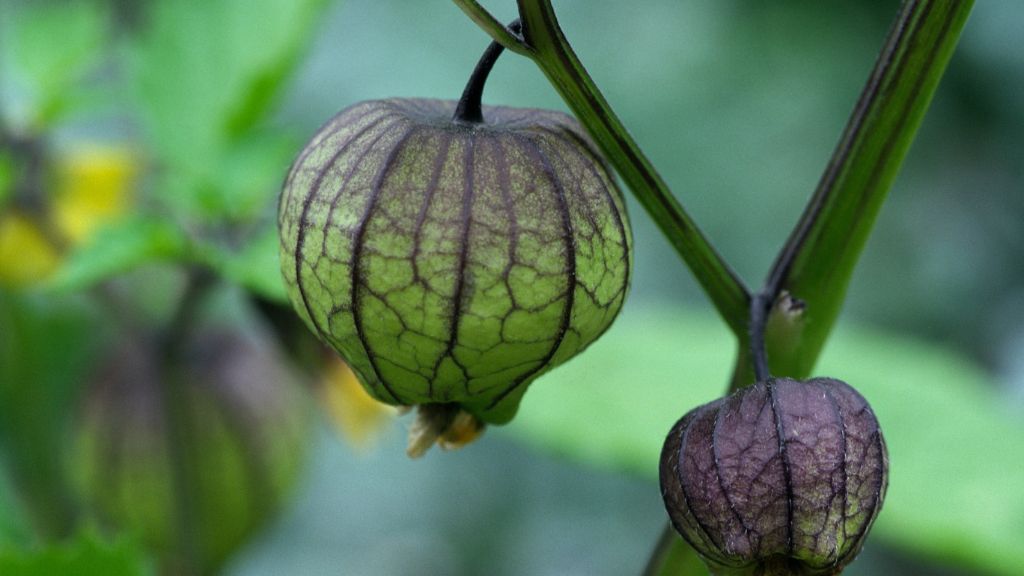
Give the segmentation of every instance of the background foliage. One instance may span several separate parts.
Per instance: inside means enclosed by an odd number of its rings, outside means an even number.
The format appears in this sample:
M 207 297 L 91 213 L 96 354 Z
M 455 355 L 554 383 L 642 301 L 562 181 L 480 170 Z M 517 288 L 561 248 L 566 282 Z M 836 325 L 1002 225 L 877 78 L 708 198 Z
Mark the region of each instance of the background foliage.
M 13 225 L 15 187 L 26 166 L 12 148 L 0 149 L 0 280 L 25 270 L 26 246 L 40 247 L 31 262 L 54 261 L 27 289 L 0 288 L 0 445 L 7 465 L 0 469 L 0 572 L 35 574 L 59 562 L 122 562 L 126 574 L 148 569 L 137 541 L 75 525 L 62 527 L 74 539 L 46 549 L 32 508 L 56 502 L 55 525 L 71 513 L 49 495 L 66 489 L 61 455 L 79 393 L 112 323 L 94 296 L 98 290 L 130 294 L 131 314 L 147 326 L 167 325 L 180 295 L 184 270 L 196 266 L 245 289 L 237 298 L 255 301 L 281 340 L 314 373 L 318 366 L 275 304 L 283 298 L 277 267 L 274 216 L 279 182 L 302 141 L 337 110 L 358 100 L 391 96 L 456 98 L 487 38 L 448 1 L 192 0 L 37 2 L 0 0 L 0 127 L 45 138 L 49 164 L 43 204 L 82 217 L 51 221 L 61 242 L 29 241 Z M 1024 562 L 1024 478 L 1014 463 L 1024 458 L 1024 136 L 1024 58 L 1015 43 L 1024 12 L 1014 0 L 990 0 L 978 5 L 853 280 L 844 316 L 819 372 L 846 378 L 871 400 L 887 433 L 893 460 L 891 493 L 866 551 L 847 573 L 1014 574 Z M 617 574 L 638 572 L 664 521 L 653 466 L 664 432 L 679 415 L 723 391 L 733 352 L 692 280 L 639 208 L 632 203 L 637 249 L 634 289 L 621 321 L 592 351 L 540 381 L 527 396 L 519 419 L 463 451 L 408 463 L 401 454 L 403 420 L 388 426 L 377 449 L 359 450 L 320 426 L 307 473 L 289 507 L 222 568 L 230 575 L 338 572 L 357 574 Z M 809 196 L 875 56 L 897 3 L 888 1 L 830 3 L 650 0 L 641 11 L 629 3 L 565 1 L 556 6 L 573 45 L 617 111 L 719 249 L 751 281 L 762 276 Z M 533 64 L 509 55 L 501 61 L 484 97 L 491 104 L 564 108 Z M 487 5 L 507 21 L 515 3 L 492 1 Z

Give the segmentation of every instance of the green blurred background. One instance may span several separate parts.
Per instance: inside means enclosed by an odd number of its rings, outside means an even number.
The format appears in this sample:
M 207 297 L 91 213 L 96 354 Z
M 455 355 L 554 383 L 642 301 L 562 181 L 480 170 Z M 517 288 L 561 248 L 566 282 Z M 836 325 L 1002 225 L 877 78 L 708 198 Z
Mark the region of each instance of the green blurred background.
M 874 535 L 847 574 L 1018 574 L 1024 565 L 1024 425 L 1024 55 L 1020 47 L 1024 8 L 1017 0 L 986 0 L 977 6 L 856 271 L 836 340 L 822 360 L 874 402 L 893 451 L 893 488 Z M 638 574 L 666 520 L 653 469 L 659 441 L 673 419 L 724 388 L 733 349 L 693 280 L 637 204 L 629 199 L 636 240 L 636 275 L 623 318 L 591 352 L 537 383 L 523 404 L 522 417 L 462 450 L 409 461 L 402 452 L 407 419 L 390 422 L 373 448 L 353 448 L 319 415 L 306 469 L 280 514 L 228 559 L 222 572 L 234 576 L 285 574 L 421 575 Z M 27 28 L 40 4 L 64 10 L 84 3 L 2 1 L 0 115 L 10 126 L 38 126 L 57 151 L 81 142 L 115 143 L 145 157 L 137 209 L 195 222 L 199 234 L 222 219 L 242 223 L 230 230 L 262 229 L 272 217 L 277 185 L 300 144 L 337 110 L 361 100 L 387 96 L 456 98 L 488 38 L 446 0 L 345 0 L 330 2 L 261 2 L 117 1 L 89 5 L 107 25 L 96 56 L 53 121 L 31 123 L 42 83 L 23 64 L 28 49 L 59 51 L 72 38 Z M 763 276 L 818 180 L 899 5 L 894 1 L 647 0 L 640 2 L 565 0 L 555 3 L 567 36 L 618 114 L 720 251 L 751 285 Z M 314 15 L 293 26 L 299 41 L 260 78 L 281 85 L 241 107 L 217 101 L 245 56 L 288 45 L 265 19 L 289 20 L 295 10 Z M 566 109 L 534 64 L 509 54 L 500 61 L 483 97 L 486 103 Z M 221 243 L 242 254 L 253 246 L 256 280 L 210 256 L 201 261 L 250 293 L 274 300 L 274 247 L 257 233 Z M 210 189 L 167 166 L 221 172 L 219 163 L 202 169 L 207 124 L 223 109 L 240 110 L 245 137 L 219 139 L 205 159 L 228 162 Z M 145 257 L 91 274 L 96 281 L 125 274 L 131 287 L 162 285 L 167 272 Z M 0 549 L 23 550 L 33 538 L 7 538 L 0 504 Z M 505 22 L 514 16 L 514 2 L 493 0 L 485 4 Z M 656 411 L 623 408 L 637 397 Z M 18 501 L 13 479 L 0 488 Z M 223 18 L 196 24 L 208 10 Z M 240 53 L 219 50 L 222 39 Z M 231 193 L 237 182 L 253 191 Z

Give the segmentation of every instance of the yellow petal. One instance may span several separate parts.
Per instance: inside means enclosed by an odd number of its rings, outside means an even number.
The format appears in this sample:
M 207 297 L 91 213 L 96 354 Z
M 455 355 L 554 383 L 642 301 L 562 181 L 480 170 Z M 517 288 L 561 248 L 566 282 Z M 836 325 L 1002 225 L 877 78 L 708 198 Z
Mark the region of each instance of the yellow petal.
M 365 449 L 372 447 L 379 435 L 397 413 L 396 409 L 372 398 L 364 389 L 351 369 L 339 358 L 332 356 L 324 372 L 322 393 L 328 413 L 342 437 L 355 447 Z
M 139 170 L 139 160 L 125 148 L 87 146 L 57 157 L 56 163 L 56 191 L 53 209 L 53 216 L 58 229 L 72 245 L 81 243 L 98 227 L 124 214 L 132 203 L 135 180 Z
M 12 211 L 0 216 L 0 286 L 16 288 L 36 283 L 46 278 L 58 265 L 58 253 L 36 224 L 26 217 L 16 212 Z

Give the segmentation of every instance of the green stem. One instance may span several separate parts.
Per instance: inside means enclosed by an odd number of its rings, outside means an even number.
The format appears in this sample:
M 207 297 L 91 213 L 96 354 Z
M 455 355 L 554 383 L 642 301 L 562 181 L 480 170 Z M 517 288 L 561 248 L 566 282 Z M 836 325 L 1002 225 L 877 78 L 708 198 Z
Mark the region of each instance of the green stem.
M 973 0 L 907 0 L 903 5 L 827 169 L 806 210 L 769 273 L 763 293 L 782 296 L 773 302 L 765 333 L 772 371 L 799 378 L 809 375 L 838 315 L 852 272 L 880 208 L 904 158 L 952 54 L 973 4 Z M 690 547 L 677 537 L 658 549 L 645 576 L 677 576 L 701 573 L 689 570 L 670 559 L 694 553 Z M 753 379 L 748 342 L 741 342 L 730 390 L 749 384 Z
M 974 0 L 905 0 L 838 145 L 809 204 L 770 272 L 767 283 L 798 300 L 804 310 L 785 321 L 769 327 L 766 336 L 773 372 L 799 378 L 809 375 L 840 311 L 852 273 L 882 205 L 911 144 L 956 45 Z
M 531 49 L 530 55 L 594 139 L 599 147 L 688 266 L 725 321 L 738 336 L 746 332 L 746 320 L 749 307 L 749 294 L 742 282 L 723 260 L 681 205 L 612 109 L 592 80 L 561 31 L 549 0 L 518 0 L 525 42 Z

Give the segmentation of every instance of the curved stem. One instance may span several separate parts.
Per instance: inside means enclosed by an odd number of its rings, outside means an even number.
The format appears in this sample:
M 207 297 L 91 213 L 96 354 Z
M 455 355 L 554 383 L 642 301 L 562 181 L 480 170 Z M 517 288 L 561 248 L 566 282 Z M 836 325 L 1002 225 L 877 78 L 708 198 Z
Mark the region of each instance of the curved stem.
M 530 55 L 594 139 L 599 147 L 688 266 L 722 317 L 738 337 L 745 338 L 750 296 L 744 284 L 723 260 L 674 196 L 668 186 L 628 132 L 594 83 L 562 33 L 549 0 L 518 0 L 524 39 L 531 50 Z
M 453 120 L 460 123 L 475 124 L 483 122 L 482 107 L 482 95 L 487 79 L 497 60 L 504 50 L 504 46 L 497 41 L 493 41 L 484 52 L 473 71 L 454 112 Z M 518 19 L 509 24 L 508 30 L 513 33 L 518 34 L 522 27 Z

